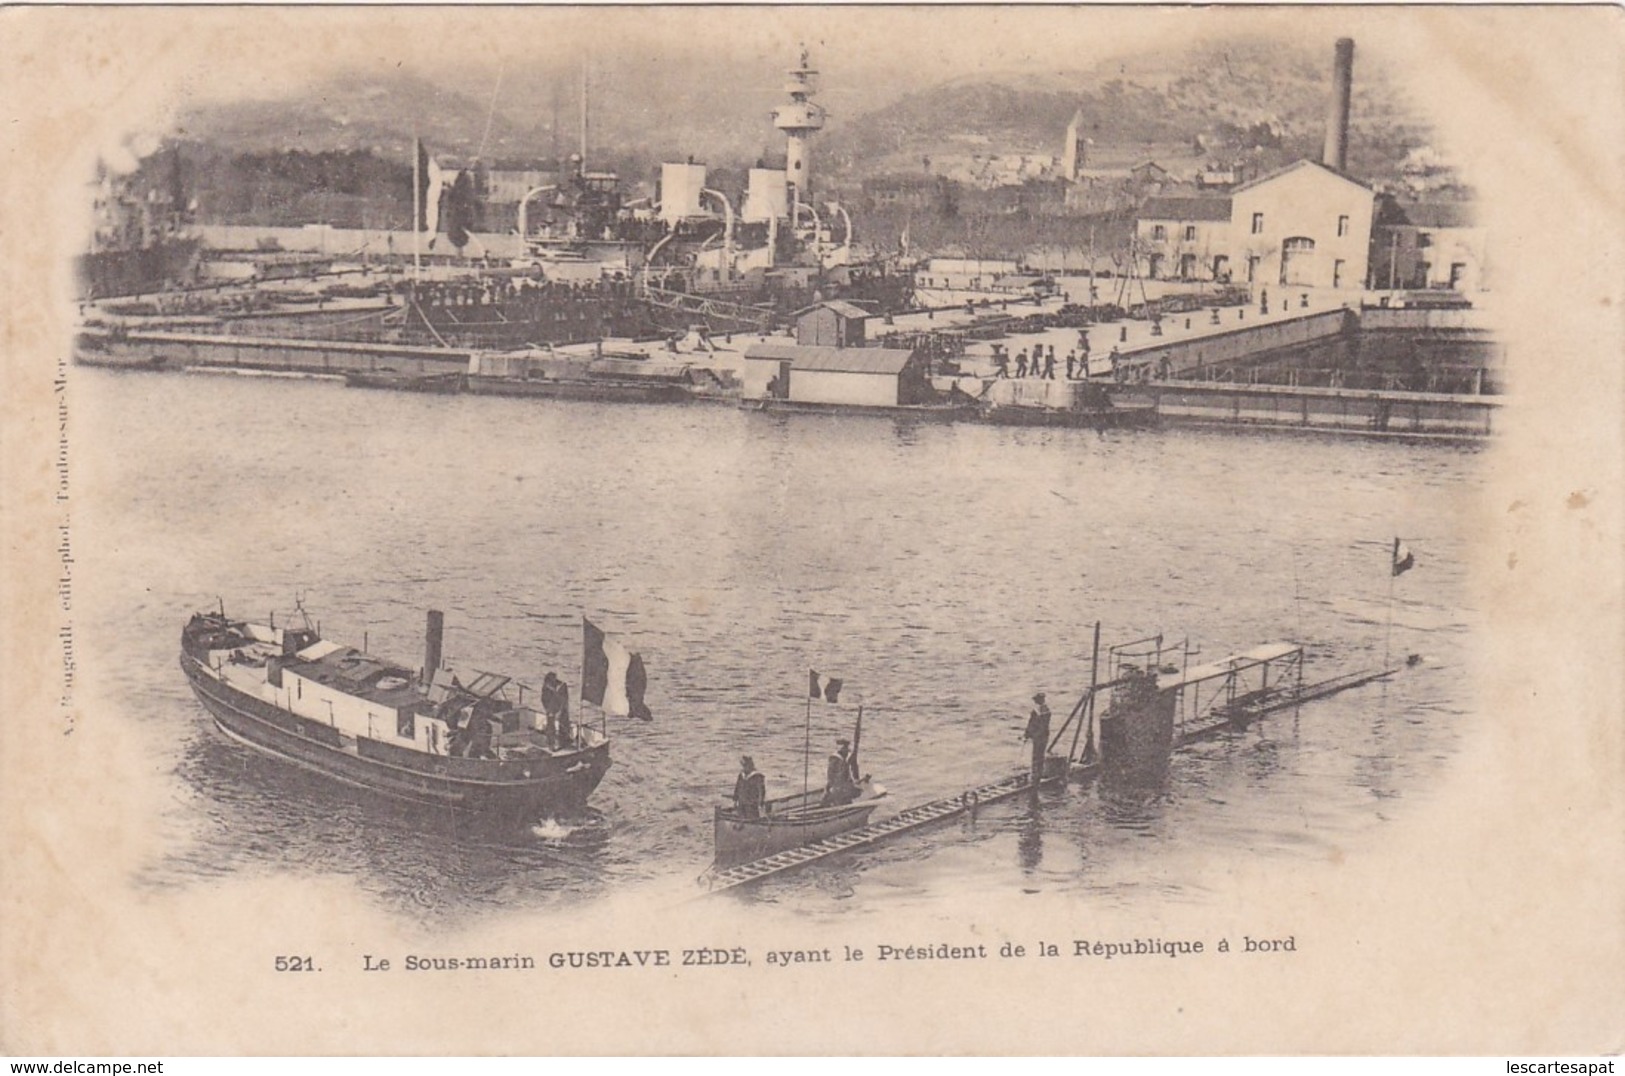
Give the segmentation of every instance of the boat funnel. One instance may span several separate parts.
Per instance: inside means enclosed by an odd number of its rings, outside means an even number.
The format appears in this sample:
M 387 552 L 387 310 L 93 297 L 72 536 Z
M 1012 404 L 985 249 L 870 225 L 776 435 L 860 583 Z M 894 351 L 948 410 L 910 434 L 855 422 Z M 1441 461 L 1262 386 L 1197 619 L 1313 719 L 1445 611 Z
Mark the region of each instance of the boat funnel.
M 441 665 L 444 613 L 438 610 L 428 610 L 427 617 L 424 668 L 423 676 L 425 682 L 430 682 Z

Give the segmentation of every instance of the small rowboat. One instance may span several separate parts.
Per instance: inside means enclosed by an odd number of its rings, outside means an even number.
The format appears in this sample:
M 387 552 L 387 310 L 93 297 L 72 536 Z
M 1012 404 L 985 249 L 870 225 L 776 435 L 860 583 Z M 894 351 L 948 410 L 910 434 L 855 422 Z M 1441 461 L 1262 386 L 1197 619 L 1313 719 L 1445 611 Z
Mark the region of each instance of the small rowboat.
M 859 784 L 859 798 L 845 805 L 822 806 L 823 790 L 814 790 L 767 801 L 763 815 L 757 818 L 744 818 L 732 807 L 717 807 L 715 813 L 715 850 L 717 867 L 725 867 L 759 859 L 857 829 L 866 824 L 886 791 L 866 776 Z

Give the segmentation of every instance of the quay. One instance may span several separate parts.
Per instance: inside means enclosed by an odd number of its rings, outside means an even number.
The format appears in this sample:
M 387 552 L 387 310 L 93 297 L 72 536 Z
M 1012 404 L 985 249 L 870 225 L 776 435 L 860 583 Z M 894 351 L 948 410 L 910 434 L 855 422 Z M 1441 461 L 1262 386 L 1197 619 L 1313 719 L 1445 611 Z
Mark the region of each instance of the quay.
M 135 369 L 214 369 L 332 376 L 385 374 L 407 389 L 415 379 L 475 376 L 483 392 L 557 397 L 545 389 L 559 379 L 612 378 L 626 383 L 623 398 L 733 400 L 748 409 L 948 420 L 983 419 L 1014 425 L 1134 426 L 1152 423 L 1443 438 L 1481 438 L 1493 434 L 1503 400 L 1491 390 L 1501 379 L 1488 326 L 1479 310 L 1356 308 L 1308 291 L 1284 297 L 1266 313 L 1251 305 L 1202 308 L 1152 321 L 1124 318 L 1076 327 L 1025 328 L 1055 320 L 1065 307 L 1063 296 L 996 307 L 940 309 L 882 317 L 847 311 L 856 346 L 807 348 L 801 319 L 794 338 L 757 331 L 648 340 L 612 339 L 513 352 L 418 343 L 338 340 L 232 332 L 230 323 L 145 326 L 123 323 L 85 326 L 77 336 L 76 362 Z M 1476 391 L 1422 391 L 1390 384 L 1340 384 L 1338 358 L 1369 352 L 1380 363 L 1415 339 L 1427 340 L 1446 357 L 1433 367 L 1449 387 Z M 1045 348 L 1066 356 L 1088 340 L 1088 357 L 1075 378 L 999 377 L 995 355 Z M 953 365 L 935 364 L 924 355 L 937 346 L 954 350 Z M 653 394 L 630 391 L 642 381 L 668 383 L 668 389 Z M 829 320 L 826 305 L 803 312 L 803 321 Z M 886 370 L 867 361 L 887 353 L 899 356 Z M 819 362 L 802 372 L 801 353 Z M 773 388 L 770 372 L 794 389 Z M 691 387 L 669 390 L 674 375 Z M 851 363 L 832 362 L 831 355 L 852 355 Z M 909 396 L 910 379 L 922 387 Z
M 422 376 L 467 372 L 471 351 L 424 345 L 288 338 L 163 330 L 129 330 L 117 327 L 87 327 L 78 334 L 75 362 L 83 365 L 133 369 L 184 369 L 197 367 L 252 371 L 323 374 L 394 372 Z
M 1500 398 L 1494 396 L 1279 385 L 1169 380 L 1149 382 L 1128 392 L 1129 399 L 1144 399 L 1162 422 L 1197 425 L 1332 431 L 1387 436 L 1449 437 L 1486 436 L 1493 432 L 1494 416 L 1503 405 Z

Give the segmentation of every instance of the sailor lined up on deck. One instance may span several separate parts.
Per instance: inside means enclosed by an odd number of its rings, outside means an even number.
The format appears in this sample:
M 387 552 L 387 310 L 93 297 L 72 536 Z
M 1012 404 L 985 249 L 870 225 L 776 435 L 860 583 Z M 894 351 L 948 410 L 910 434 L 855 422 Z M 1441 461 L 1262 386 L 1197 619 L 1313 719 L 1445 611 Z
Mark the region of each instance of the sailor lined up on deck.
M 737 777 L 733 795 L 734 808 L 741 818 L 752 819 L 760 818 L 763 806 L 766 800 L 765 777 L 761 772 L 756 771 L 751 756 L 746 755 L 741 757 L 741 771 Z
M 837 806 L 849 803 L 856 799 L 860 791 L 854 761 L 850 755 L 850 741 L 844 738 L 837 741 L 837 750 L 828 757 L 826 787 L 822 803 L 826 806 Z
M 556 746 L 565 746 L 572 740 L 572 732 L 569 714 L 569 692 L 567 684 L 553 672 L 547 672 L 541 690 L 541 701 L 546 720 L 546 732 Z

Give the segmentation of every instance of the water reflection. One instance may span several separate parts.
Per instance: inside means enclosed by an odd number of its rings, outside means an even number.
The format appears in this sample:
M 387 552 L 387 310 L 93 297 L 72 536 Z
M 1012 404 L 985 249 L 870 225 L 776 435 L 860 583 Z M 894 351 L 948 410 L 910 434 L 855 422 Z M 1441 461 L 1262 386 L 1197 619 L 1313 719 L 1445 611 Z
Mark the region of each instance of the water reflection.
M 272 867 L 298 862 L 304 870 L 351 875 L 365 887 L 424 908 L 443 910 L 468 904 L 503 905 L 514 887 L 537 894 L 602 892 L 613 878 L 615 864 L 606 861 L 613 831 L 601 812 L 592 808 L 578 815 L 517 825 L 489 822 L 440 808 L 384 799 L 249 751 L 207 731 L 187 744 L 178 768 L 181 777 L 195 784 L 216 807 L 194 833 L 189 861 Z M 174 880 L 160 869 L 148 878 L 159 885 Z
M 1034 800 L 1029 806 L 1025 814 L 1018 822 L 1018 838 L 1017 845 L 1019 862 L 1023 871 L 1030 874 L 1037 871 L 1043 861 L 1043 836 L 1044 822 L 1041 805 Z
M 1401 794 L 1434 779 L 1456 747 L 1471 698 L 1462 603 L 1477 452 L 1400 443 L 1165 432 L 1122 434 L 742 413 L 725 408 L 642 408 L 359 392 L 304 382 L 157 375 L 123 377 L 74 371 L 75 420 L 121 450 L 97 458 L 100 521 L 75 542 L 89 579 L 79 610 L 86 661 L 120 676 L 117 713 L 173 753 L 157 774 L 170 853 L 150 873 L 164 884 L 204 884 L 224 872 L 289 871 L 353 877 L 384 904 L 443 908 L 585 900 L 639 882 L 696 876 L 712 858 L 709 809 L 748 750 L 778 788 L 799 787 L 807 668 L 840 675 L 866 699 L 864 758 L 899 808 L 957 793 L 1021 768 L 1019 733 L 999 724 L 1027 684 L 1088 683 L 1087 625 L 1103 620 L 1107 642 L 1160 632 L 1188 634 L 1215 656 L 1287 636 L 1304 638 L 1328 676 L 1379 661 L 1386 579 L 1368 553 L 1402 505 L 1410 532 L 1431 535 L 1427 570 L 1408 573 L 1405 615 L 1425 628 L 1394 627 L 1393 652 L 1431 655 L 1392 686 L 1386 714 L 1355 692 L 1261 727 L 1267 749 L 1242 740 L 1107 776 L 1086 794 L 1073 789 L 1008 827 L 1015 804 L 762 887 L 762 898 L 851 907 L 851 896 L 886 904 L 1041 875 L 1065 890 L 1131 892 L 1146 882 L 1137 837 L 1151 835 L 1173 886 L 1184 862 L 1262 844 L 1295 855 L 1306 817 L 1330 833 L 1373 827 L 1372 791 Z M 648 667 L 654 726 L 611 726 L 613 765 L 593 800 L 598 822 L 488 835 L 434 812 L 407 814 L 219 741 L 176 670 L 172 644 L 186 615 L 223 595 L 230 609 L 282 608 L 298 588 L 337 638 L 398 656 L 416 653 L 423 608 L 445 608 L 453 655 L 527 679 L 578 665 L 581 612 L 598 612 L 635 639 Z M 814 733 L 825 742 L 850 728 L 852 714 L 832 707 Z M 249 555 L 242 520 L 262 521 Z M 266 451 L 295 437 L 299 453 Z

